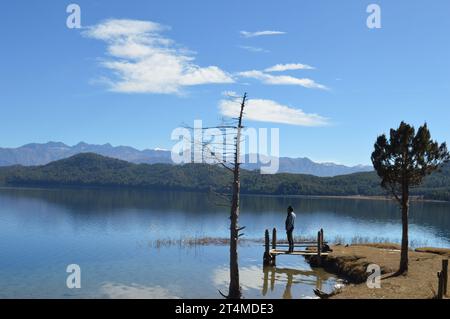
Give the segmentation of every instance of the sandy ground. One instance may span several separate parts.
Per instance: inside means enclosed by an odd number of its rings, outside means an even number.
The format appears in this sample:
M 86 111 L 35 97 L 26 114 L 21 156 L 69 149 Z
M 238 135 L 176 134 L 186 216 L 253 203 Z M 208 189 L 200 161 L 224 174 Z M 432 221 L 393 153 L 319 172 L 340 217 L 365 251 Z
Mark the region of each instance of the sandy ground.
M 331 298 L 360 299 L 360 298 L 379 299 L 428 299 L 433 298 L 437 291 L 438 280 L 437 273 L 442 267 L 442 259 L 450 259 L 450 250 L 438 250 L 433 253 L 427 252 L 434 249 L 427 248 L 421 249 L 426 252 L 409 251 L 409 270 L 407 274 L 394 277 L 388 277 L 398 269 L 400 257 L 400 252 L 397 245 L 393 244 L 366 244 L 368 245 L 336 246 L 333 247 L 333 253 L 329 256 L 331 264 L 339 263 L 339 270 L 344 274 L 350 275 L 354 278 L 362 277 L 369 264 L 376 264 L 380 266 L 382 270 L 381 288 L 377 289 L 369 289 L 365 282 L 358 284 L 350 284 L 344 287 L 341 292 Z

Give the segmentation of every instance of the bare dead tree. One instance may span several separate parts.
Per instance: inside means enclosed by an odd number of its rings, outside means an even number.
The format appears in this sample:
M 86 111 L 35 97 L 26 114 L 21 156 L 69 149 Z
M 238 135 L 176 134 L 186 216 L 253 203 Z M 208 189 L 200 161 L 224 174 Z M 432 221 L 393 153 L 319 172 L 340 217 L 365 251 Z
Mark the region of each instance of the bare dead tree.
M 240 187 L 240 160 L 241 156 L 240 151 L 241 133 L 243 128 L 242 123 L 247 96 L 245 92 L 242 101 L 238 121 L 236 137 L 234 163 L 233 176 L 232 197 L 230 217 L 231 222 L 230 225 L 230 281 L 228 298 L 233 299 L 241 299 L 241 291 L 239 278 L 238 255 L 238 241 L 240 236 L 239 232 L 244 229 L 239 227 L 239 221 Z
M 197 145 L 201 145 L 202 149 L 202 157 L 207 156 L 214 160 L 214 164 L 221 166 L 233 174 L 233 179 L 231 187 L 230 231 L 230 279 L 228 296 L 219 291 L 222 296 L 229 299 L 240 299 L 242 295 L 241 291 L 239 273 L 238 250 L 239 238 L 243 235 L 242 231 L 246 228 L 239 226 L 240 202 L 240 185 L 241 147 L 244 111 L 247 101 L 247 93 L 245 93 L 240 102 L 239 115 L 231 120 L 235 123 L 226 123 L 222 125 L 213 127 L 202 128 L 202 130 L 212 129 L 216 129 L 227 132 L 224 134 L 233 137 L 233 143 L 219 143 L 224 148 L 224 152 L 219 155 L 214 150 L 217 143 L 200 141 L 194 141 Z M 212 191 L 219 197 L 230 203 L 230 198 L 225 194 Z

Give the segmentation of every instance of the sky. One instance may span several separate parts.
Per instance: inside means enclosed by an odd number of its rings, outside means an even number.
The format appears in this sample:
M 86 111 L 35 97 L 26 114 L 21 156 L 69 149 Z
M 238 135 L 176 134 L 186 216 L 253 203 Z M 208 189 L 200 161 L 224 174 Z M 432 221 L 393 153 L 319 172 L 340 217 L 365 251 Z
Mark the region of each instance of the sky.
M 200 0 L 192 1 L 156 0 L 74 1 L 81 9 L 81 28 L 68 29 L 66 8 L 72 2 L 57 0 L 35 1 L 3 1 L 0 13 L 0 147 L 14 147 L 33 142 L 60 141 L 70 145 L 80 142 L 132 146 L 139 149 L 154 148 L 171 149 L 176 142 L 171 140 L 171 132 L 181 125 L 193 126 L 194 120 L 202 120 L 206 127 L 220 123 L 223 116 L 232 115 L 229 95 L 248 93 L 249 101 L 245 126 L 257 128 L 280 128 L 280 155 L 293 157 L 307 157 L 320 162 L 330 161 L 347 165 L 368 164 L 376 137 L 399 125 L 402 120 L 417 126 L 427 122 L 434 138 L 441 142 L 450 140 L 449 120 L 450 116 L 450 0 L 347 1 L 323 0 L 312 1 Z M 377 4 L 381 10 L 381 28 L 367 28 L 367 6 Z

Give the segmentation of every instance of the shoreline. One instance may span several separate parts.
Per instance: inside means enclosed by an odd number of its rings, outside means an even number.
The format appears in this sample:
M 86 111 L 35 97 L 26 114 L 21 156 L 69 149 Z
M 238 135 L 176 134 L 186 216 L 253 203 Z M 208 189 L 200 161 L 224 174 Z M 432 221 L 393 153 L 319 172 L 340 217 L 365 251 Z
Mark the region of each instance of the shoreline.
M 391 197 L 381 196 L 354 195 L 282 195 L 260 194 L 246 194 L 244 193 L 240 196 L 251 196 L 272 197 L 295 198 L 323 199 L 343 199 L 360 200 L 383 201 L 395 201 L 395 199 Z M 410 201 L 413 202 L 419 202 L 450 203 L 450 201 L 440 200 L 427 199 L 419 198 L 421 196 L 411 196 Z
M 25 186 L 9 185 L 0 185 L 0 190 L 64 190 L 71 189 L 75 190 L 84 189 L 90 190 L 94 189 L 103 190 L 132 190 L 158 192 L 160 191 L 165 192 L 183 192 L 203 194 L 210 194 L 210 192 L 190 190 L 170 189 L 158 189 L 134 187 L 110 186 L 100 186 L 78 185 L 39 186 L 33 186 L 29 185 Z M 242 193 L 241 196 L 246 197 L 264 197 L 287 198 L 323 199 L 332 199 L 355 200 L 380 201 L 395 201 L 393 197 L 383 196 L 351 195 L 297 195 L 275 194 L 262 194 Z M 441 200 L 425 199 L 420 196 L 411 196 L 410 201 L 413 202 L 438 203 L 450 203 L 450 201 Z
M 400 258 L 400 246 L 396 244 L 362 244 L 346 246 L 338 245 L 332 246 L 333 252 L 322 260 L 322 267 L 326 271 L 346 279 L 349 283 L 324 298 L 337 299 L 432 299 L 436 297 L 438 281 L 436 274 L 441 271 L 442 259 L 450 259 L 450 249 L 418 248 L 409 252 L 409 269 L 407 274 L 398 276 L 391 276 L 397 271 Z M 374 264 L 381 268 L 381 277 L 380 288 L 369 288 L 366 283 L 368 276 L 367 267 Z M 309 262 L 314 267 L 315 261 L 312 257 Z

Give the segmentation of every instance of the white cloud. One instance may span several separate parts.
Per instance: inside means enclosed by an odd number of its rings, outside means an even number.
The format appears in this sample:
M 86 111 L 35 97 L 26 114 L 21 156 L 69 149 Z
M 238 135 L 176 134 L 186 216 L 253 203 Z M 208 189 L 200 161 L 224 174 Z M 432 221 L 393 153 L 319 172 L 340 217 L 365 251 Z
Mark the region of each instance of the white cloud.
M 297 64 L 278 64 L 266 69 L 265 68 L 265 72 L 281 72 L 291 70 L 311 70 L 315 68 L 313 67 L 308 65 L 296 63 Z
M 222 94 L 223 96 L 228 97 L 239 97 L 239 94 L 234 91 L 223 91 Z
M 283 105 L 271 100 L 259 99 L 249 99 L 245 109 L 245 116 L 247 120 L 295 125 L 302 126 L 323 126 L 328 124 L 328 119 L 317 114 L 309 114 L 300 109 L 293 108 Z M 221 100 L 219 103 L 219 109 L 221 114 L 227 117 L 237 117 L 240 110 L 240 103 L 230 100 Z
M 122 19 L 124 20 L 118 20 L 110 19 L 92 27 L 89 27 L 86 33 L 90 37 L 103 40 L 115 40 L 119 37 L 139 36 L 147 33 L 151 33 L 156 34 L 162 31 L 166 28 L 159 24 L 150 21 L 130 20 Z
M 252 32 L 244 31 L 240 31 L 241 36 L 245 37 L 246 38 L 257 37 L 261 36 L 278 35 L 282 35 L 286 33 L 287 32 L 277 31 L 260 31 Z
M 168 94 L 179 93 L 183 87 L 197 85 L 235 82 L 231 75 L 216 66 L 201 67 L 195 64 L 192 53 L 178 48 L 173 40 L 163 37 L 160 33 L 168 28 L 150 21 L 126 20 L 115 20 L 111 19 L 91 27 L 83 34 L 89 37 L 107 42 L 107 52 L 109 57 L 101 65 L 114 72 L 116 78 L 103 81 L 110 83 L 112 91 L 128 93 L 155 93 Z
M 256 70 L 247 71 L 238 73 L 239 76 L 246 78 L 251 78 L 259 80 L 264 84 L 275 85 L 296 85 L 301 86 L 306 88 L 323 89 L 327 89 L 327 87 L 321 84 L 315 82 L 314 80 L 306 78 L 298 78 L 290 76 L 283 75 L 279 76 L 276 76 L 269 74 Z
M 262 48 L 250 46 L 239 46 L 239 48 L 252 52 L 259 53 L 266 53 L 271 52 L 267 50 Z

